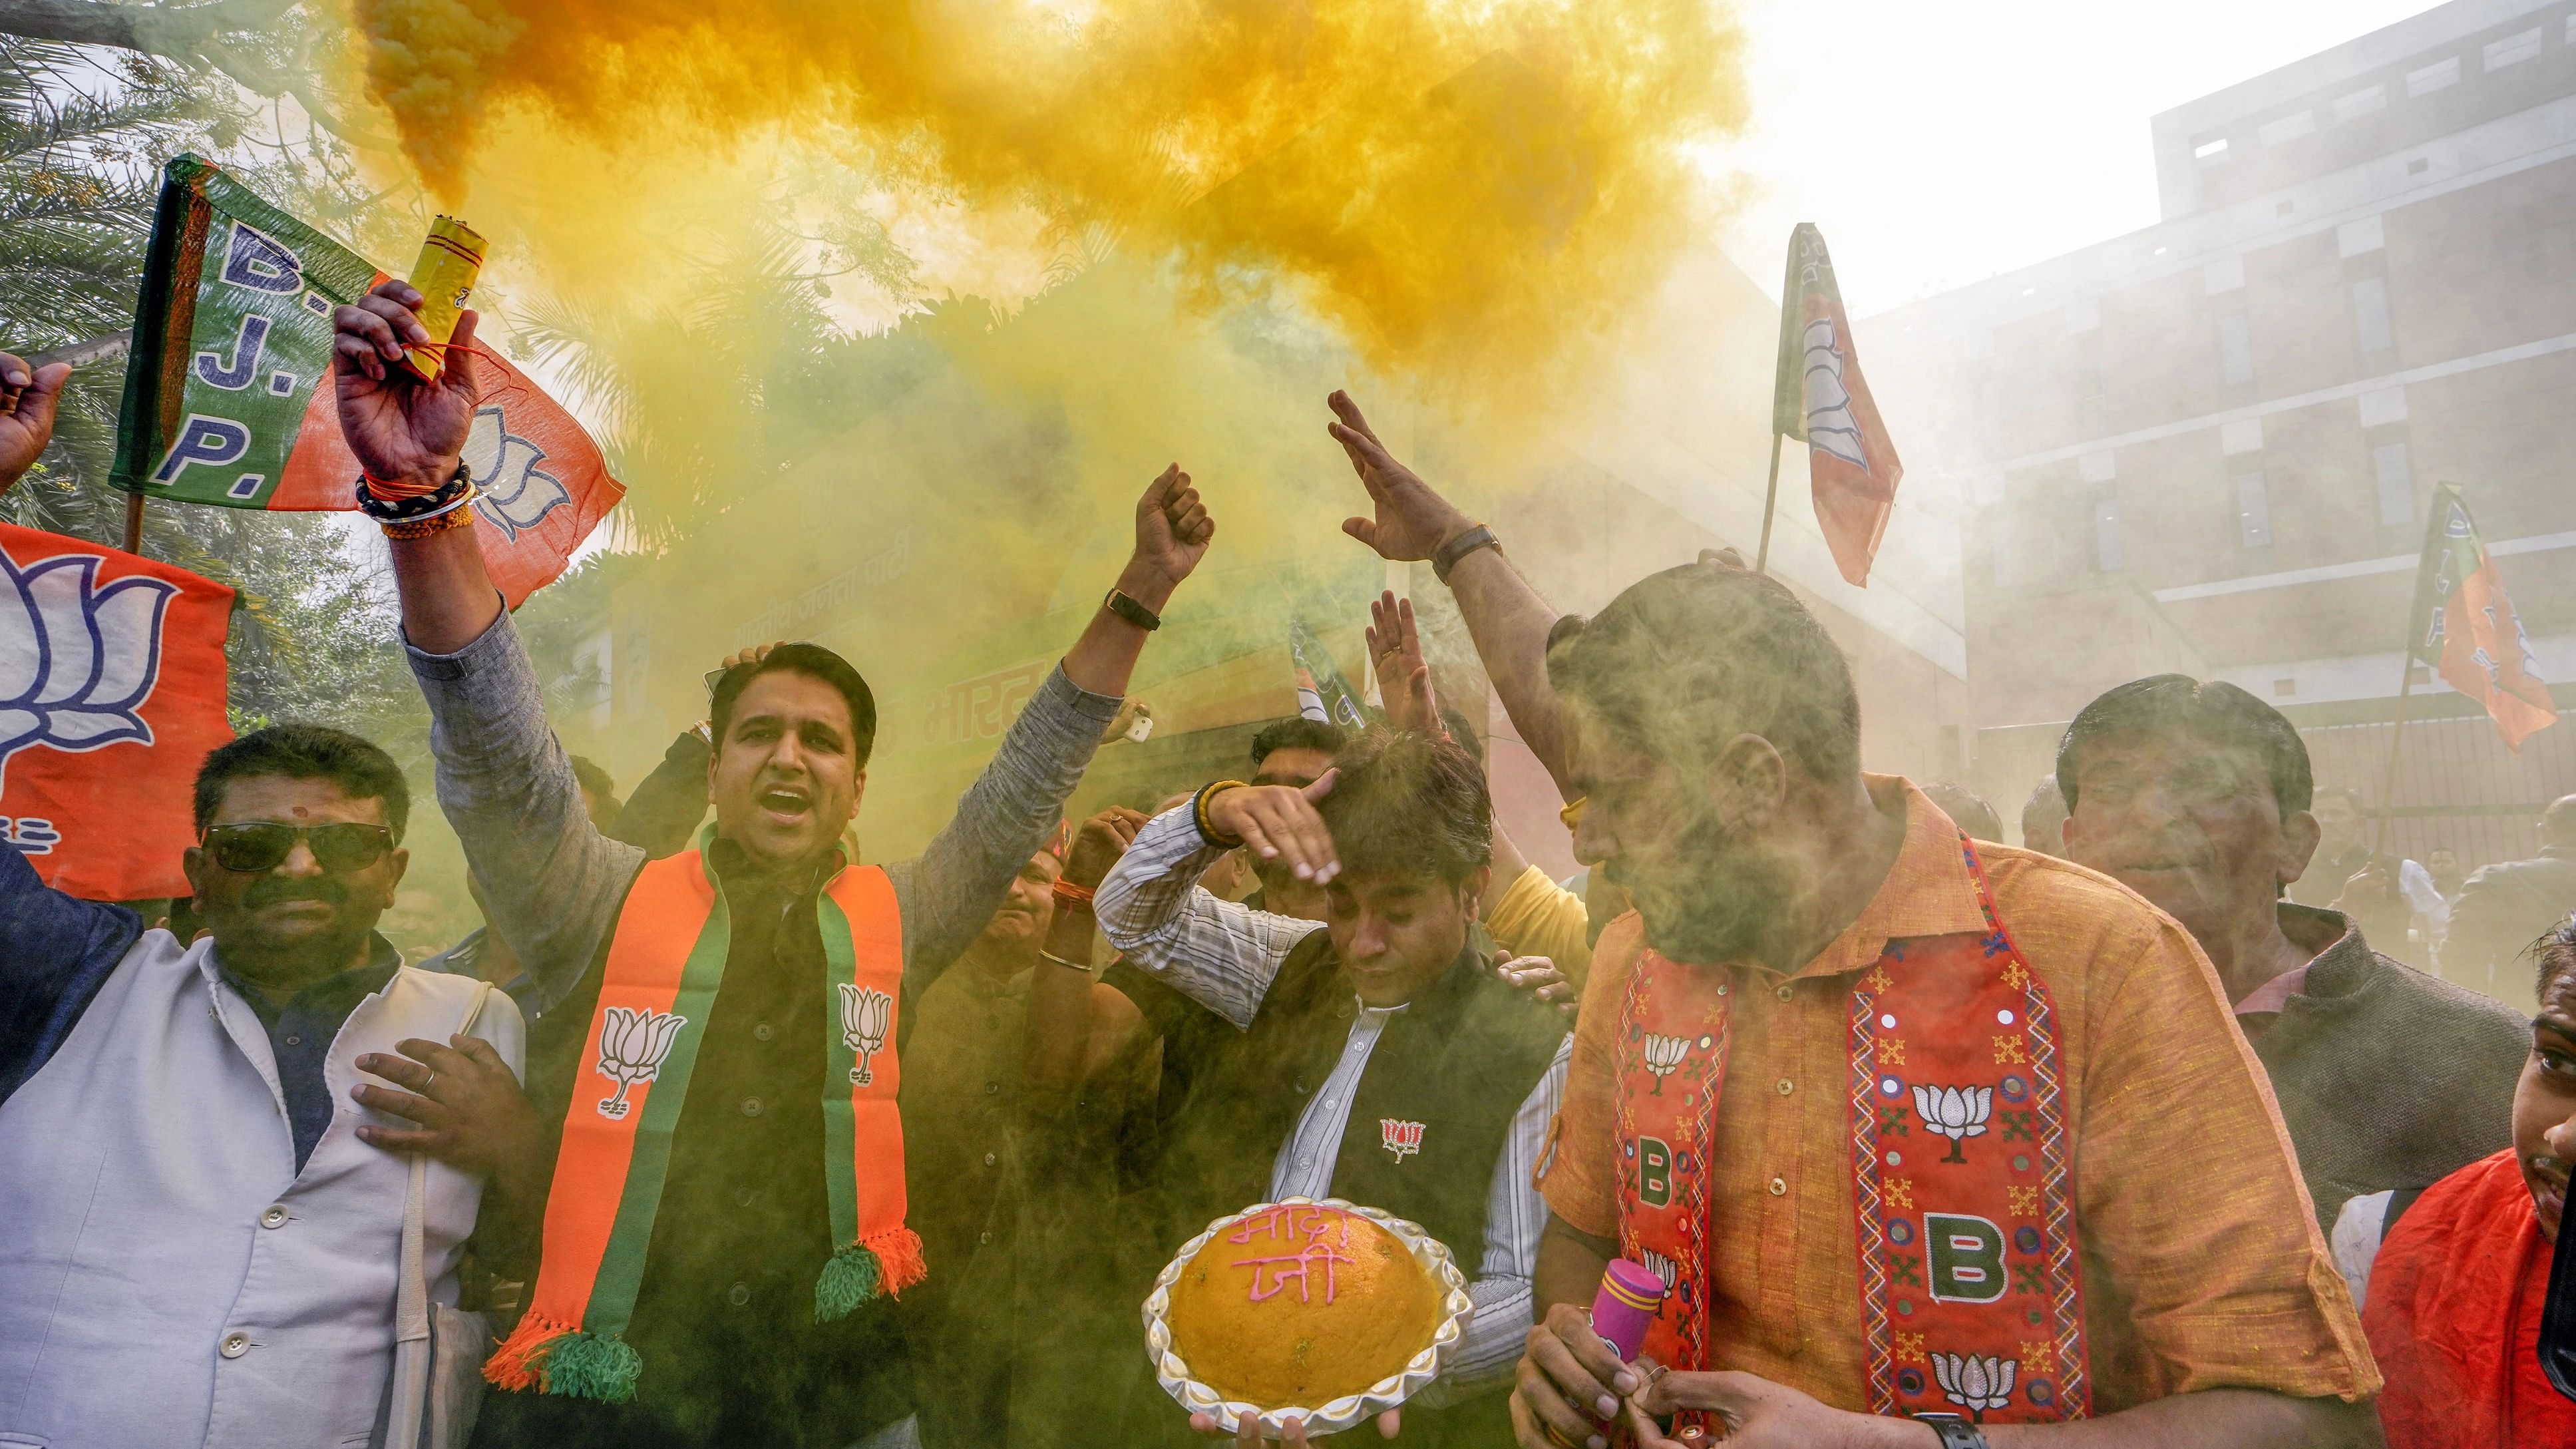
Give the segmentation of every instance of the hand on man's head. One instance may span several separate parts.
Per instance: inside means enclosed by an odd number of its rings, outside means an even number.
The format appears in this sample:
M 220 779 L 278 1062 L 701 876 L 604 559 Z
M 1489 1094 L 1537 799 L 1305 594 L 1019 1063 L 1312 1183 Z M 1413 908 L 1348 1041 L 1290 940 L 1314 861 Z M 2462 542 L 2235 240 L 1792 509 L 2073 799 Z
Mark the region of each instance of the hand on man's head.
M 1375 507 L 1374 517 L 1350 517 L 1343 523 L 1344 531 L 1391 561 L 1429 560 L 1441 544 L 1474 524 L 1409 468 L 1392 457 L 1348 394 L 1337 390 L 1327 400 L 1338 421 L 1328 425 L 1328 433 L 1340 443 Z
M 338 412 L 344 437 L 369 477 L 431 489 L 453 475 L 473 422 L 478 394 L 473 346 L 478 317 L 474 311 L 463 311 L 444 351 L 439 379 L 424 383 L 401 364 L 408 346 L 431 341 L 415 314 L 422 296 L 406 282 L 388 279 L 354 305 L 335 309 L 334 371 Z
M 32 467 L 49 442 L 55 422 L 57 404 L 73 368 L 60 362 L 32 368 L 17 355 L 0 352 L 0 493 L 11 486 Z
M 1286 867 L 1295 879 L 1327 884 L 1341 869 L 1330 834 L 1315 803 L 1330 793 L 1339 772 L 1330 770 L 1306 787 L 1249 785 L 1220 790 L 1207 801 L 1208 821 L 1219 835 L 1240 841 L 1261 861 Z

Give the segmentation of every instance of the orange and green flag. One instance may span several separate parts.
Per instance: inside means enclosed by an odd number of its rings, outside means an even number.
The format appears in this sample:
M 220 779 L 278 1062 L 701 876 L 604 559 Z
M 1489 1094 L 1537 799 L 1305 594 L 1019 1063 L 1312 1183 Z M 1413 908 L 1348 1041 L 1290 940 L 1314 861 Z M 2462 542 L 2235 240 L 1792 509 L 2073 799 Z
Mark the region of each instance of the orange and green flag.
M 209 161 L 184 153 L 166 165 L 136 310 L 111 483 L 144 498 L 251 510 L 354 510 L 358 463 L 341 436 L 331 375 L 335 309 L 356 302 L 388 274 L 323 233 L 271 204 Z M 488 568 L 511 608 L 559 575 L 624 491 L 591 438 L 573 417 L 499 353 L 477 349 L 481 398 L 462 456 L 481 494 L 471 506 Z
M 2509 748 L 2517 752 L 2525 738 L 2556 722 L 2556 709 L 2547 684 L 2539 675 L 2527 635 L 2456 485 L 2444 483 L 2433 492 L 2412 617 L 2411 656 L 2435 669 L 2453 689 L 2483 704 Z
M 1815 517 L 1842 576 L 1854 586 L 1865 586 L 1904 470 L 1860 367 L 1832 262 L 1818 228 L 1803 222 L 1794 230 L 1789 249 L 1775 385 L 1774 433 L 1808 443 Z

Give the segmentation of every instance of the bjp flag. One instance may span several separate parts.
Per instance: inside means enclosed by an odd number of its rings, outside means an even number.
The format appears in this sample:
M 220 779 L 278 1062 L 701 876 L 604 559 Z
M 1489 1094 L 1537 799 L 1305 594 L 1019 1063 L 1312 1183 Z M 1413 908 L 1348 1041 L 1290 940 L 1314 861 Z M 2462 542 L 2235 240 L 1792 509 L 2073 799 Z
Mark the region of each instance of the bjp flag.
M 166 167 L 128 357 L 113 484 L 148 498 L 226 507 L 296 511 L 354 509 L 359 466 L 341 436 L 331 375 L 335 308 L 356 302 L 387 275 L 335 241 L 271 205 L 201 158 L 182 154 Z M 475 361 L 481 398 L 463 456 L 482 494 L 472 505 L 486 563 L 511 608 L 555 577 L 624 492 L 594 442 L 570 415 L 499 354 L 478 348 Z
M 0 523 L 0 834 L 21 850 L 48 885 L 96 901 L 188 896 L 180 859 L 194 838 L 191 796 L 195 773 L 208 752 L 229 739 L 225 646 L 234 590 L 180 569 L 86 541 Z
M 1818 228 L 1803 222 L 1794 230 L 1789 249 L 1775 386 L 1775 434 L 1808 442 L 1815 514 L 1841 575 L 1854 586 L 1864 586 L 1892 510 L 1892 500 L 1903 470 L 1860 369 L 1831 260 Z
M 2484 705 L 2508 747 L 2517 753 L 2524 739 L 2556 722 L 2556 709 L 2547 684 L 2540 678 L 2528 638 L 2456 485 L 2444 483 L 2432 497 L 2413 613 L 2412 657 L 2434 668 L 2452 688 Z

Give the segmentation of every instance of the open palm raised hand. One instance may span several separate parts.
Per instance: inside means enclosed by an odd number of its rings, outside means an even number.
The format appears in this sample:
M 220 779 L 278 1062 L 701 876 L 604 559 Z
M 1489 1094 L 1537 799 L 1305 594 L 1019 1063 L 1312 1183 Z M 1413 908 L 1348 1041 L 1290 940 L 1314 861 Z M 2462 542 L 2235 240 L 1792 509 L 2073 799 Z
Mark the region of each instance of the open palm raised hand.
M 345 439 L 371 478 L 426 490 L 444 482 L 455 470 L 473 422 L 477 399 L 477 375 L 472 351 L 478 314 L 462 312 L 446 350 L 439 380 L 424 383 L 400 363 L 407 345 L 431 340 L 413 313 L 422 296 L 405 282 L 388 279 L 355 305 L 335 310 L 335 379 L 338 410 Z
M 1441 544 L 1474 524 L 1384 447 L 1349 394 L 1336 390 L 1327 400 L 1338 421 L 1328 425 L 1328 433 L 1340 443 L 1375 506 L 1374 517 L 1350 517 L 1343 530 L 1391 561 L 1430 560 Z

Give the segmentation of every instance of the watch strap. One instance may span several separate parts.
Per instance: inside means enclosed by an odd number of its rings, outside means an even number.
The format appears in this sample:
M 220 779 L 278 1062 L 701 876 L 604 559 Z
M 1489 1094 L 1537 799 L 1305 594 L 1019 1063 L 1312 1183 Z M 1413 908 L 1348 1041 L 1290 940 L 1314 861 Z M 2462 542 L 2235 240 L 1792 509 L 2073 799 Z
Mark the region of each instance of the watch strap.
M 1104 607 L 1117 616 L 1148 632 L 1158 630 L 1161 624 L 1160 616 L 1113 586 L 1104 599 Z
M 1991 1449 L 1991 1445 L 1978 1426 L 1968 1421 L 1956 1419 L 1925 1417 L 1916 1420 L 1933 1428 L 1940 1437 L 1943 1449 Z
M 1499 540 L 1489 526 L 1478 524 L 1453 537 L 1437 549 L 1432 560 L 1435 576 L 1445 586 L 1452 571 L 1464 558 L 1481 549 L 1499 546 Z

